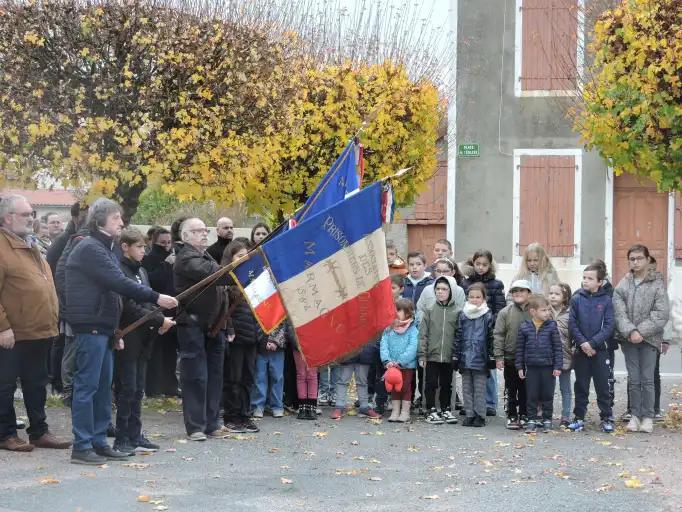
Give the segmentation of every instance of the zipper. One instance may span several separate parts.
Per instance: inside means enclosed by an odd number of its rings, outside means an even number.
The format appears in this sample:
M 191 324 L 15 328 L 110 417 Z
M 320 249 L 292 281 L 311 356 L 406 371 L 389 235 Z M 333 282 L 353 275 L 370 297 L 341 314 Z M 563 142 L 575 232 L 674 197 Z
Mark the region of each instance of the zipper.
M 442 331 L 441 340 L 440 359 L 441 364 L 443 361 L 443 351 L 444 339 L 445 325 L 446 311 L 446 307 L 443 307 L 443 316 Z

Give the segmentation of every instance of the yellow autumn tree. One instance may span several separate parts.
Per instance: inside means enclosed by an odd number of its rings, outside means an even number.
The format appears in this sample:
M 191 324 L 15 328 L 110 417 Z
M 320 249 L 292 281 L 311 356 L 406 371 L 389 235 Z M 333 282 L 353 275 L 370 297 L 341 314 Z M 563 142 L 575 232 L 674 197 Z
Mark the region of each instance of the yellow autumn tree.
M 682 175 L 682 18 L 679 0 L 624 0 L 616 8 L 605 11 L 596 23 L 591 49 L 594 53 L 594 61 L 587 73 L 592 77 L 585 85 L 583 95 L 584 104 L 576 120 L 576 126 L 588 143 L 588 147 L 597 149 L 617 173 L 627 172 L 650 178 L 663 190 L 680 189 Z

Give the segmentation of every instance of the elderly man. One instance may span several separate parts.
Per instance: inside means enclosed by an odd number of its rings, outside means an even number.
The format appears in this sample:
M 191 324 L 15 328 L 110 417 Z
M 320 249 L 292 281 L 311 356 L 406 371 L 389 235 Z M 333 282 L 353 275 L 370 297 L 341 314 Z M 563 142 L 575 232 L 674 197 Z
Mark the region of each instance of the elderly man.
M 219 415 L 222 389 L 225 342 L 221 322 L 227 309 L 227 296 L 218 286 L 227 284 L 227 276 L 223 276 L 204 290 L 188 300 L 187 306 L 176 319 L 179 353 L 181 360 L 180 378 L 183 400 L 183 414 L 187 434 L 192 441 L 204 441 L 209 437 L 224 437 L 227 433 L 220 423 Z M 220 269 L 219 265 L 206 251 L 208 244 L 208 229 L 199 218 L 188 218 L 182 224 L 180 230 L 183 245 L 176 256 L 174 267 L 175 284 L 178 292 L 182 292 Z
M 121 206 L 108 199 L 100 198 L 90 206 L 86 223 L 89 235 L 75 246 L 67 258 L 65 273 L 65 320 L 75 336 L 76 370 L 73 381 L 72 420 L 74 443 L 71 459 L 71 463 L 98 465 L 110 460 L 119 460 L 132 454 L 113 450 L 106 441 L 106 434 L 111 418 L 111 389 L 113 370 L 112 348 L 122 348 L 121 340 L 112 342 L 113 335 L 119 324 L 121 313 L 121 296 L 129 297 L 138 302 L 150 302 L 169 309 L 177 306 L 177 301 L 172 297 L 160 294 L 126 277 L 120 268 L 118 259 L 113 250 L 123 226 Z
M 207 251 L 213 258 L 216 262 L 220 263 L 225 249 L 234 238 L 234 225 L 232 219 L 225 217 L 219 218 L 216 225 L 217 241 L 208 248 Z
M 23 196 L 11 195 L 0 201 L 0 448 L 13 451 L 27 452 L 36 447 L 66 449 L 71 443 L 58 440 L 49 432 L 45 412 L 47 373 L 47 354 L 51 341 L 57 334 L 58 303 L 50 269 L 46 262 L 41 257 L 32 237 L 33 211 L 31 206 Z M 21 380 L 24 400 L 30 424 L 28 431 L 29 442 L 17 437 L 16 418 L 13 401 L 17 378 Z

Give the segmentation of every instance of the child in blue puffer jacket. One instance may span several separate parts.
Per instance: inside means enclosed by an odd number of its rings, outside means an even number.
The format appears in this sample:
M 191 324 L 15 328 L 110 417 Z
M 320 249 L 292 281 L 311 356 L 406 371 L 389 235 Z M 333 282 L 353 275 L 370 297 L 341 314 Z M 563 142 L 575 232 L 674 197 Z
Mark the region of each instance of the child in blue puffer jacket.
M 402 298 L 396 301 L 397 318 L 392 326 L 384 330 L 380 344 L 380 355 L 384 368 L 397 367 L 401 370 L 403 381 L 401 391 L 392 391 L 391 396 L 393 409 L 389 421 L 396 422 L 409 422 L 412 393 L 412 383 L 417 362 L 418 330 L 414 323 L 414 308 L 412 300 Z

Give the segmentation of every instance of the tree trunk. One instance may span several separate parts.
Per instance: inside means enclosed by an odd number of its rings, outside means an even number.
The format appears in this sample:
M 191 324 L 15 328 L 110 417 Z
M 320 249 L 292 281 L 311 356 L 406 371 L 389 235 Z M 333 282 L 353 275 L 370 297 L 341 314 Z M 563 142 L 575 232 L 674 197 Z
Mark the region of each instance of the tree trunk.
M 146 189 L 147 181 L 144 177 L 139 183 L 132 185 L 134 184 L 120 183 L 116 189 L 116 193 L 123 209 L 123 220 L 126 226 L 135 214 L 139 204 L 139 200 L 141 193 Z

